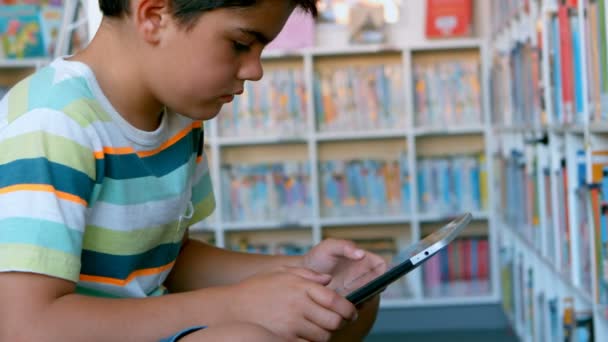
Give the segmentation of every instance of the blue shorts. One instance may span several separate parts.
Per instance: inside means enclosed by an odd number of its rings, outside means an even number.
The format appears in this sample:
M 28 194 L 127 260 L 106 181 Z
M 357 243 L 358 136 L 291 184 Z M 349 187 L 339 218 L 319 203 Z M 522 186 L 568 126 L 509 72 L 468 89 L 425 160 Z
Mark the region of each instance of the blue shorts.
M 181 338 L 184 337 L 189 334 L 206 328 L 206 326 L 194 326 L 196 327 L 192 327 L 185 329 L 178 333 L 168 338 L 161 339 L 159 342 L 173 342 L 177 341 Z

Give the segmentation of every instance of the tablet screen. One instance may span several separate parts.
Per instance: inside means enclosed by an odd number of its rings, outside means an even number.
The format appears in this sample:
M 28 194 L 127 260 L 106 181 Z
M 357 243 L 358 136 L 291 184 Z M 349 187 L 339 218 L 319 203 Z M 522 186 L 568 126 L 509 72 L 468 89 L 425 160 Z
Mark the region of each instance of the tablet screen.
M 469 214 L 465 214 L 452 221 L 448 224 L 418 242 L 411 245 L 398 254 L 392 261 L 387 269 L 383 263 L 374 266 L 366 270 L 358 270 L 357 276 L 351 278 L 335 291 L 342 295 L 349 295 L 366 287 L 375 287 L 366 290 L 366 292 L 376 292 L 385 288 L 394 281 L 418 266 L 421 262 L 426 260 L 454 239 L 460 232 L 471 220 L 472 216 Z M 430 248 L 432 253 L 420 255 Z

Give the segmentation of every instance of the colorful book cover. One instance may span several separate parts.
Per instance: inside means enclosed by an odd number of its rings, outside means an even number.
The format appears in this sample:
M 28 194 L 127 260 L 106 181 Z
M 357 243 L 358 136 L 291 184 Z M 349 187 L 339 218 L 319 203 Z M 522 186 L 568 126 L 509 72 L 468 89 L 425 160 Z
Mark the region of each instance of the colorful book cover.
M 18 59 L 36 57 L 42 57 L 46 55 L 38 10 L 38 6 L 30 5 L 16 5 L 14 6 L 0 6 L 0 42 L 3 48 L 5 58 L 12 59 Z
M 552 74 L 553 91 L 555 118 L 558 123 L 562 123 L 565 117 L 563 103 L 563 86 L 564 88 L 562 77 L 562 54 L 560 44 L 560 23 L 556 16 L 551 18 L 551 38 L 552 36 L 551 44 L 552 50 L 551 48 Z
M 456 37 L 469 36 L 472 32 L 472 25 L 473 11 L 472 0 L 426 0 L 426 27 L 425 32 L 427 38 L 435 38 Z
M 44 44 L 45 46 L 46 54 L 50 56 L 54 56 L 55 49 L 60 31 L 62 22 L 63 8 L 58 6 L 43 6 L 40 11 L 40 19 L 41 25 Z
M 562 93 L 562 97 L 564 114 L 562 123 L 572 123 L 574 116 L 574 77 L 573 73 L 574 69 L 573 57 L 572 36 L 570 21 L 570 15 L 568 7 L 564 4 L 561 4 L 558 9 L 560 49 L 561 54 L 560 59 L 561 63 Z

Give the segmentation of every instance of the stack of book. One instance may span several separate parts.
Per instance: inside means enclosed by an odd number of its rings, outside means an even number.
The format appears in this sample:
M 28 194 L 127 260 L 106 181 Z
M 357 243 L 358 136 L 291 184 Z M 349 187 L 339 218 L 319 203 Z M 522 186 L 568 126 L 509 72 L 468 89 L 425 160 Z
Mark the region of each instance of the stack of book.
M 322 208 L 322 215 L 328 217 L 345 217 L 351 215 L 373 215 L 377 216 L 388 215 L 401 215 L 410 212 L 410 198 L 411 190 L 407 157 L 404 153 L 398 160 L 342 160 L 321 162 L 320 169 Z
M 318 131 L 355 131 L 379 129 L 392 129 L 405 128 L 406 119 L 405 114 L 403 71 L 401 64 L 383 64 L 382 65 L 354 66 L 317 70 L 315 74 L 314 90 L 315 94 L 315 109 L 318 127 Z

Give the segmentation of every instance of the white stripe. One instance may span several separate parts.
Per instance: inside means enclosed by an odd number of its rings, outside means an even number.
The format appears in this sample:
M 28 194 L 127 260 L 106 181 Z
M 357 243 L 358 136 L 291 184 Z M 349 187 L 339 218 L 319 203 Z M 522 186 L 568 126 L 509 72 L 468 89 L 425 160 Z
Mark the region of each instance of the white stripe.
M 168 140 L 186 128 L 191 126 L 192 121 L 188 121 L 176 114 L 170 114 L 167 128 L 164 134 L 162 134 L 162 139 L 158 139 L 155 144 L 149 145 L 142 145 L 126 138 L 123 132 L 115 122 L 103 122 L 97 121 L 93 123 L 91 128 L 95 131 L 101 142 L 101 146 L 117 148 L 122 147 L 133 147 L 135 151 L 148 151 L 156 149 Z M 101 151 L 100 147 L 97 151 Z
M 11 138 L 17 137 L 24 134 L 42 131 L 68 139 L 92 150 L 96 147 L 92 141 L 91 137 L 96 135 L 91 135 L 92 132 L 88 132 L 80 126 L 63 112 L 46 108 L 38 108 L 30 111 L 20 116 L 12 122 L 9 129 L 0 132 L 0 141 Z
M 48 192 L 28 191 L 19 191 L 5 194 L 0 194 L 0 220 L 8 218 L 24 217 L 51 221 L 67 225 L 70 228 L 80 232 L 84 232 L 85 222 L 85 208 L 79 204 L 58 198 L 53 194 Z
M 169 269 L 158 274 L 145 276 L 136 277 L 130 282 L 124 286 L 118 286 L 109 284 L 81 281 L 78 282 L 79 286 L 91 289 L 112 295 L 121 297 L 138 298 L 147 297 L 147 293 L 150 293 L 154 291 L 163 284 L 171 270 Z
M 54 77 L 52 83 L 52 85 L 54 85 L 65 80 L 73 78 L 83 78 L 83 76 L 73 72 L 72 70 L 65 68 L 61 68 L 60 66 L 54 65 L 56 63 L 51 63 L 50 68 L 51 66 L 54 70 Z
M 186 212 L 191 195 L 191 188 L 188 191 L 178 196 L 168 199 L 140 204 L 134 205 L 118 205 L 101 202 L 96 202 L 93 207 L 88 209 L 89 220 L 88 224 L 116 231 L 129 231 L 151 227 L 156 227 L 170 223 L 179 219 L 182 214 Z

